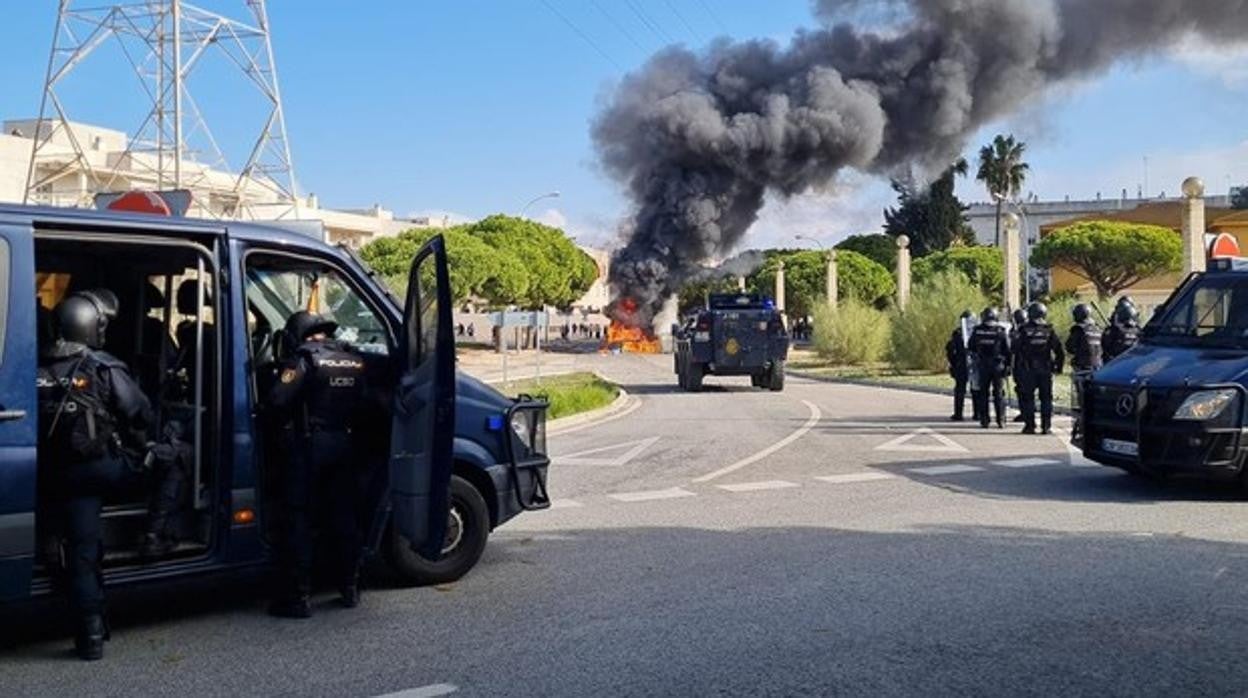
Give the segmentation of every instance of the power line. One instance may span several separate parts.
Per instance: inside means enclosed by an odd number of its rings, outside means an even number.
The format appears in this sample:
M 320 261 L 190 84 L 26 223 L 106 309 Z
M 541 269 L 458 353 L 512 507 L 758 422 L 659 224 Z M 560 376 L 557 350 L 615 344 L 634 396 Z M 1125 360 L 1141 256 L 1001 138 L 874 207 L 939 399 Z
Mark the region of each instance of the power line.
M 647 51 L 633 35 L 623 25 L 600 4 L 599 0 L 592 0 L 595 6 L 615 27 L 623 36 L 639 50 L 643 52 Z
M 669 35 L 656 23 L 651 20 L 634 0 L 626 0 L 626 2 L 638 19 L 659 37 L 661 42 L 670 44 L 675 42 L 673 38 Z
M 723 32 L 727 33 L 728 29 L 725 23 L 724 23 L 706 0 L 697 0 L 698 3 L 719 27 Z
M 566 16 L 547 0 L 540 0 L 549 10 L 559 18 L 598 53 L 618 70 L 624 72 L 622 65 L 616 61 L 596 42 Z
M 673 3 L 669 0 L 663 0 L 664 3 L 689 33 L 692 40 L 696 43 L 701 40 L 697 31 L 691 25 Z

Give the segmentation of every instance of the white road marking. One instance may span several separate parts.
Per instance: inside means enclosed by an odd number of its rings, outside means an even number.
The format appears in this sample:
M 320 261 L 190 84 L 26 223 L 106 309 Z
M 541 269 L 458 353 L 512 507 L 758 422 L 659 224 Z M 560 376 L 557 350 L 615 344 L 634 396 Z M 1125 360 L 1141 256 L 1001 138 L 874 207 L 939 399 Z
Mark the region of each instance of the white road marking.
M 775 453 L 797 440 L 807 433 L 820 421 L 822 414 L 818 406 L 809 401 L 802 400 L 811 414 L 803 425 L 785 438 L 754 454 L 718 470 L 694 479 L 693 482 L 697 483 L 706 482 L 746 467 Z
M 920 467 L 907 469 L 907 472 L 924 475 L 939 475 L 956 474 L 985 471 L 982 467 L 959 464 L 953 464 L 949 465 Z
M 447 695 L 458 691 L 458 687 L 452 684 L 446 683 L 438 683 L 391 693 L 383 694 L 374 698 L 433 698 L 439 696 Z
M 1022 458 L 992 461 L 994 465 L 1010 468 L 1025 468 L 1058 464 L 1061 462 L 1053 459 L 1032 457 L 1030 458 Z
M 968 449 L 946 436 L 928 427 L 921 427 L 908 434 L 896 438 L 874 447 L 874 450 L 883 451 L 965 453 Z M 919 438 L 926 438 L 936 442 L 923 444 L 911 443 L 911 441 Z
M 1101 467 L 1099 464 L 1085 457 L 1080 449 L 1070 443 L 1070 430 L 1066 429 L 1054 429 L 1055 435 L 1064 445 L 1068 453 L 1068 457 L 1069 465 L 1073 467 Z
M 550 509 L 579 508 L 584 506 L 583 504 L 575 500 L 569 499 L 553 499 L 551 503 Z
M 678 487 L 668 488 L 669 489 L 609 494 L 607 496 L 618 501 L 627 502 L 637 502 L 670 499 L 696 496 L 695 493 Z
M 625 465 L 662 438 L 657 436 L 639 440 L 634 440 L 560 456 L 552 460 L 554 465 L 579 465 L 620 466 Z M 588 457 L 597 454 L 610 453 L 626 449 L 612 457 Z
M 772 480 L 770 481 L 765 481 L 741 483 L 718 485 L 719 488 L 731 492 L 746 492 L 770 490 L 798 487 L 798 483 L 780 480 Z
M 814 479 L 830 483 L 838 484 L 864 482 L 878 481 L 883 480 L 895 479 L 898 477 L 890 473 L 878 472 L 858 472 L 824 476 L 816 476 Z

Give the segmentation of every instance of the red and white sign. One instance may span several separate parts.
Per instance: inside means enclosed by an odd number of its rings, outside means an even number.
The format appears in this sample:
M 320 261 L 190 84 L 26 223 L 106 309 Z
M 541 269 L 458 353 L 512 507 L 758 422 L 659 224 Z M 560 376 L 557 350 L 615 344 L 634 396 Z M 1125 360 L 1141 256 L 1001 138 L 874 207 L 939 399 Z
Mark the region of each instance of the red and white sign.
M 1227 233 L 1220 233 L 1212 238 L 1208 246 L 1208 256 L 1211 259 L 1222 258 L 1236 258 L 1241 256 L 1240 246 L 1237 238 Z

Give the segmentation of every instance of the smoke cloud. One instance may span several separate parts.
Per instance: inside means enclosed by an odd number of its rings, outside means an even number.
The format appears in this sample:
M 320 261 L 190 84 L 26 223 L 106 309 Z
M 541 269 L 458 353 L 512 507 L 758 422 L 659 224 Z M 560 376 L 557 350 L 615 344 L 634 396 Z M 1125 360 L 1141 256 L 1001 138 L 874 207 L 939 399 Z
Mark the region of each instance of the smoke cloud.
M 878 175 L 929 178 L 939 173 L 963 151 L 969 138 L 980 126 L 1030 105 L 1050 87 L 1095 77 L 1117 62 L 1145 59 L 1193 37 L 1219 46 L 1248 40 L 1248 0 L 817 0 L 813 8 L 824 27 L 798 32 L 786 47 L 771 41 L 717 42 L 701 55 L 675 46 L 661 51 L 638 71 L 625 77 L 593 124 L 593 138 L 604 169 L 625 187 L 635 206 L 625 244 L 613 257 L 609 281 L 617 297 L 632 297 L 640 305 L 636 320 L 648 324 L 663 303 L 709 259 L 724 257 L 738 246 L 769 194 L 786 197 L 827 187 L 847 168 Z M 863 30 L 852 22 L 865 16 L 889 19 L 884 27 Z

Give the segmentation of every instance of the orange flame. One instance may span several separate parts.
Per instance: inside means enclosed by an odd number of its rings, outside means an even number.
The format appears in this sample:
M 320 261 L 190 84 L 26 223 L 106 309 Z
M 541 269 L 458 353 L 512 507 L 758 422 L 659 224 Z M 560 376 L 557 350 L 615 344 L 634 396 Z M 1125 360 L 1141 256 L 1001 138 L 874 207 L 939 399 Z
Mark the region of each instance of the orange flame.
M 603 351 L 618 350 L 623 352 L 653 354 L 662 353 L 661 341 L 650 331 L 642 327 L 636 322 L 637 304 L 632 298 L 625 297 L 618 302 L 612 312 L 613 317 L 607 331 L 603 346 Z
M 659 339 L 649 332 L 639 327 L 631 327 L 613 319 L 607 330 L 604 345 L 604 349 L 610 350 L 618 348 L 621 352 L 632 353 L 656 354 L 661 352 L 661 343 Z

